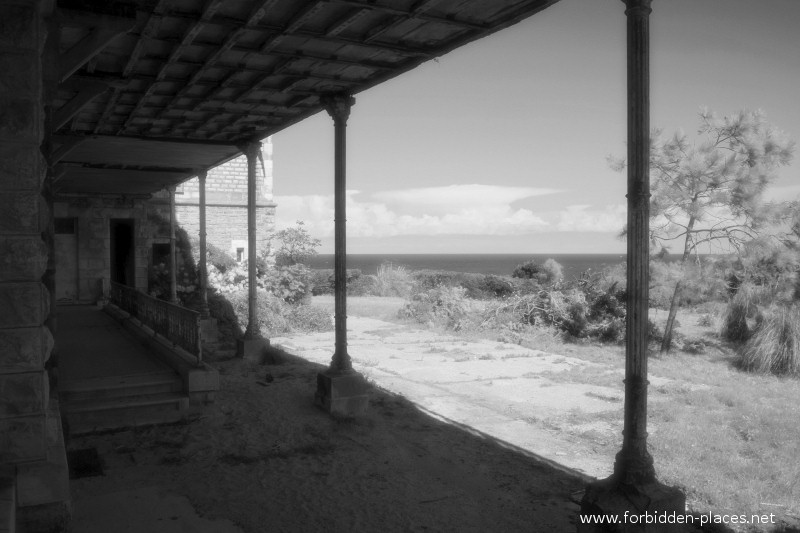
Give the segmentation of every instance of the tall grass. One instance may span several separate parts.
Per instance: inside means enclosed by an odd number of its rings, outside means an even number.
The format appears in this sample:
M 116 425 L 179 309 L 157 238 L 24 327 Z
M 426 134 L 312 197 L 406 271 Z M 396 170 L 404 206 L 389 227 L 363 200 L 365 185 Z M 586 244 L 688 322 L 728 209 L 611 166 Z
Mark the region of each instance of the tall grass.
M 777 375 L 789 375 L 800 377 L 800 305 L 777 305 L 770 308 L 766 313 L 761 323 L 743 349 L 740 362 L 743 368 L 760 373 L 771 373 Z
M 771 292 L 762 287 L 749 284 L 742 284 L 730 301 L 723 316 L 721 336 L 726 340 L 734 342 L 744 342 L 749 339 L 760 320 L 759 306 L 770 300 Z
M 394 296 L 405 297 L 410 293 L 412 286 L 412 279 L 411 274 L 405 267 L 388 263 L 383 263 L 378 268 L 376 276 L 377 280 L 374 291 L 374 295 L 383 297 Z

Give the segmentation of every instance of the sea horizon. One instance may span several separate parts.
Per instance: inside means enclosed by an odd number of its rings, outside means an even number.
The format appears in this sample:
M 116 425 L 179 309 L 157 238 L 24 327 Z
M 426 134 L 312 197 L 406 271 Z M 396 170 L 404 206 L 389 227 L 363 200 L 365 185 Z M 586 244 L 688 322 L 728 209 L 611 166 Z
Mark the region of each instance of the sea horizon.
M 565 278 L 570 279 L 578 276 L 586 270 L 598 271 L 604 268 L 625 262 L 626 254 L 614 253 L 600 254 L 562 253 L 555 254 L 497 253 L 475 254 L 477 253 L 407 254 L 347 254 L 347 268 L 361 270 L 362 274 L 376 274 L 381 264 L 388 263 L 406 268 L 413 271 L 422 270 L 437 270 L 511 276 L 515 267 L 527 261 L 532 260 L 541 263 L 551 258 L 563 266 Z M 332 269 L 334 265 L 334 254 L 319 254 L 307 262 L 310 267 L 316 269 Z

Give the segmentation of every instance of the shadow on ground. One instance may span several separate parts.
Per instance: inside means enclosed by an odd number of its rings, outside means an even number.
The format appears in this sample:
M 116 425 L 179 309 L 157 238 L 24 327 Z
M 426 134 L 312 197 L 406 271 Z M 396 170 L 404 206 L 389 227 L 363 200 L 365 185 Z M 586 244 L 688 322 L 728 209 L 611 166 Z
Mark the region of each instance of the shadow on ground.
M 77 479 L 72 483 L 76 531 L 100 531 L 101 521 L 92 515 L 94 502 L 113 494 L 156 487 L 163 494 L 187 496 L 196 512 L 208 520 L 230 520 L 246 532 L 281 531 L 505 531 L 575 531 L 579 498 L 586 479 L 489 438 L 429 416 L 401 397 L 373 389 L 368 415 L 354 420 L 335 420 L 312 405 L 317 374 L 323 367 L 282 353 L 280 365 L 263 366 L 236 359 L 214 363 L 222 376 L 222 388 L 216 401 L 187 423 L 76 437 L 68 443 L 70 449 L 96 448 L 104 465 L 104 475 Z

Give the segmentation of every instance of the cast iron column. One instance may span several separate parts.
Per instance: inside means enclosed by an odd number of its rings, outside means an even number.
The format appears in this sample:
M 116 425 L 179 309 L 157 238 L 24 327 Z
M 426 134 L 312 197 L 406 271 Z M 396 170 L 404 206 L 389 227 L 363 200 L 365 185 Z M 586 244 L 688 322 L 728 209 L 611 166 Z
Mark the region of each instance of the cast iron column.
M 647 380 L 649 245 L 649 210 L 650 194 L 649 171 L 650 142 L 649 95 L 649 16 L 651 12 L 651 0 L 622 0 L 626 2 L 627 32 L 627 90 L 628 94 L 627 127 L 628 146 L 627 199 L 627 271 L 626 358 L 623 444 L 615 463 L 615 474 L 623 484 L 638 484 L 650 482 L 655 478 L 653 460 L 647 449 Z
M 199 280 L 201 301 L 200 304 L 200 314 L 203 319 L 209 318 L 209 313 L 207 289 L 207 261 L 206 202 L 206 185 L 207 171 L 203 170 L 198 173 L 199 191 L 199 221 L 200 227 L 199 234 L 199 253 L 200 257 L 199 264 Z
M 335 131 L 335 263 L 335 350 L 330 367 L 331 371 L 344 372 L 352 372 L 352 362 L 347 350 L 346 282 L 346 129 L 351 107 L 355 103 L 355 99 L 347 94 L 325 95 L 321 101 L 334 121 Z
M 177 291 L 177 277 L 176 242 L 175 223 L 176 225 L 175 186 L 168 187 L 169 197 L 169 202 L 170 216 L 169 220 L 170 230 L 170 254 L 169 258 L 170 264 L 170 302 L 178 304 Z
M 248 176 L 248 203 L 247 207 L 248 223 L 248 323 L 244 336 L 245 339 L 255 339 L 260 337 L 257 315 L 257 276 L 256 263 L 257 259 L 256 240 L 256 187 L 258 154 L 261 146 L 261 142 L 255 141 L 241 147 L 247 158 Z

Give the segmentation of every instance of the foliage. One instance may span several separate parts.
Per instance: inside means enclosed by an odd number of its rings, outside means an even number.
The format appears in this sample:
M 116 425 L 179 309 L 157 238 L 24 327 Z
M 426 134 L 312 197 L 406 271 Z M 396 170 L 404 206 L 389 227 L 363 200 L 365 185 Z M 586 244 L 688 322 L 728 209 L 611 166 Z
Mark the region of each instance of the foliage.
M 731 299 L 723 315 L 721 335 L 723 339 L 733 342 L 743 342 L 750 338 L 751 333 L 761 319 L 759 304 L 769 298 L 763 289 L 751 284 L 746 284 L 739 287 Z
M 277 266 L 290 266 L 306 262 L 318 253 L 316 248 L 321 245 L 321 241 L 312 237 L 305 228 L 303 222 L 298 220 L 295 226 L 278 231 L 271 240 L 277 240 L 280 244 L 275 252 L 275 260 Z
M 417 293 L 399 312 L 400 318 L 409 318 L 422 323 L 434 325 L 457 331 L 462 329 L 465 325 L 469 309 L 469 304 L 466 297 L 466 289 L 459 287 L 441 286 Z
M 740 362 L 743 368 L 756 372 L 800 377 L 800 307 L 796 305 L 774 305 L 766 311 L 763 319 L 752 336 L 742 350 Z
M 238 264 L 234 258 L 223 250 L 212 244 L 208 243 L 206 248 L 208 264 L 213 266 L 223 273 L 229 269 L 235 268 Z
M 303 332 L 312 332 L 329 331 L 333 329 L 332 317 L 324 310 L 308 305 L 289 303 L 269 292 L 260 289 L 257 300 L 258 304 L 257 313 L 258 325 L 260 333 L 267 337 Z M 225 294 L 238 320 L 239 325 L 242 330 L 246 328 L 249 317 L 249 293 L 245 290 L 238 290 Z
M 400 265 L 394 265 L 391 263 L 383 263 L 378 267 L 376 278 L 376 285 L 373 294 L 377 296 L 394 296 L 405 297 L 410 293 L 412 286 L 412 280 L 411 275 L 407 268 Z
M 512 277 L 523 279 L 532 279 L 543 285 L 551 285 L 560 282 L 563 278 L 563 269 L 561 265 L 551 258 L 548 258 L 541 266 L 533 260 L 529 260 L 522 264 L 517 266 L 512 273 Z
M 460 287 L 466 290 L 466 296 L 475 299 L 505 298 L 514 292 L 514 285 L 511 280 L 493 275 L 434 270 L 421 270 L 412 273 L 413 282 L 412 293 L 422 293 L 440 287 Z
M 368 276 L 362 276 L 362 271 L 359 269 L 346 269 L 347 294 L 356 296 L 372 294 L 372 288 L 375 283 L 374 277 Z M 313 269 L 310 274 L 311 278 L 311 293 L 316 296 L 335 293 L 335 273 L 333 269 Z
M 737 250 L 762 234 L 764 230 L 786 219 L 789 213 L 786 205 L 780 206 L 763 202 L 763 192 L 776 177 L 777 168 L 789 164 L 793 156 L 794 143 L 768 123 L 760 111 L 743 111 L 721 119 L 708 110 L 701 110 L 698 133 L 703 139 L 698 143 L 691 143 L 682 131 L 665 140 L 659 131 L 653 136 L 650 153 L 651 194 L 650 217 L 650 238 L 654 246 L 666 248 L 673 242 L 682 242 L 682 266 L 701 245 L 723 246 Z M 675 317 L 682 292 L 682 279 L 674 287 L 661 352 L 668 352 Z M 613 168 L 624 169 L 624 161 L 611 161 Z
M 289 303 L 299 303 L 303 302 L 308 303 L 311 296 L 312 284 L 311 270 L 303 264 L 295 264 L 291 265 L 281 266 L 266 271 L 263 277 L 263 286 L 273 295 Z

